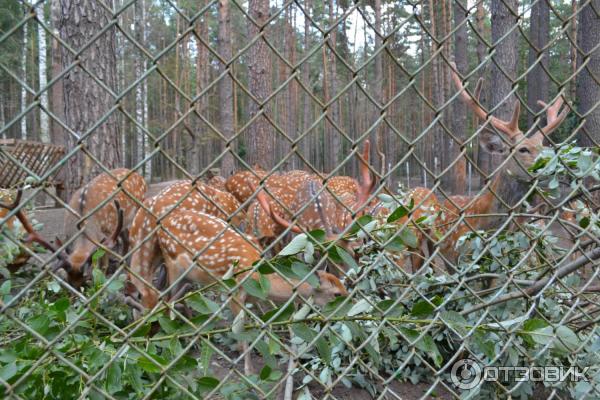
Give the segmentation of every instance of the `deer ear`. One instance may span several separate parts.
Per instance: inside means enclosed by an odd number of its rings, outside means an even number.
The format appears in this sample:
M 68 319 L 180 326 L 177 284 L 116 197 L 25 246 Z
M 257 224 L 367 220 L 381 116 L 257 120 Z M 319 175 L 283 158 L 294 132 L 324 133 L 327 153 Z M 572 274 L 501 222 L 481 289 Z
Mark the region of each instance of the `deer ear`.
M 485 129 L 480 132 L 479 137 L 479 142 L 483 149 L 487 152 L 494 154 L 503 155 L 507 153 L 508 148 L 506 144 L 498 134 L 488 129 Z

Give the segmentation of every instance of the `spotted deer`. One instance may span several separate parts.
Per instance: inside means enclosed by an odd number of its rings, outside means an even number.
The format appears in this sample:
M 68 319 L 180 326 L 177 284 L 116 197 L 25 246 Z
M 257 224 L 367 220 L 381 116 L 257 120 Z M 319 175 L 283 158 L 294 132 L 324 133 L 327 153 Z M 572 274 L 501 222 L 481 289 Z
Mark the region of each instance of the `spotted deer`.
M 251 271 L 252 265 L 260 259 L 260 252 L 253 244 L 226 225 L 223 221 L 209 215 L 190 211 L 179 213 L 165 222 L 165 230 L 159 233 L 159 243 L 167 264 L 169 278 L 169 282 L 173 282 L 183 275 L 189 280 L 203 284 L 208 284 L 220 279 L 234 266 L 233 273 L 237 281 L 241 282 L 249 275 L 249 279 L 259 279 L 258 273 Z M 265 276 L 269 282 L 268 299 L 279 304 L 284 303 L 296 295 L 296 303 L 311 297 L 318 306 L 322 306 L 337 297 L 347 295 L 347 290 L 337 277 L 323 271 L 316 271 L 319 283 L 316 288 L 305 282 L 285 279 L 277 273 L 269 274 Z M 230 302 L 230 308 L 235 316 L 241 312 L 248 296 L 241 287 Z M 244 369 L 247 374 L 252 373 L 253 369 L 247 343 L 243 341 L 242 346 L 244 354 Z M 247 299 L 254 301 L 259 299 Z
M 231 193 L 220 191 L 198 181 L 194 186 L 191 181 L 178 181 L 163 189 L 160 193 L 144 202 L 144 206 L 139 209 L 134 219 L 130 232 L 130 241 L 133 248 L 130 265 L 130 281 L 141 295 L 143 305 L 155 303 L 158 293 L 152 282 L 157 272 L 164 274 L 163 270 L 158 269 L 163 260 L 160 254 L 158 239 L 156 233 L 160 226 L 159 221 L 176 211 L 193 210 L 215 216 L 227 221 L 237 227 L 241 227 L 245 220 L 245 214 L 239 209 L 240 204 Z M 164 281 L 164 277 L 160 276 L 158 282 Z
M 258 273 L 251 270 L 253 264 L 261 258 L 260 251 L 256 245 L 230 227 L 222 220 L 212 215 L 192 209 L 178 210 L 163 219 L 156 236 L 160 251 L 166 265 L 168 284 L 184 280 L 206 285 L 220 280 L 231 269 L 236 280 L 240 282 L 250 275 L 249 279 L 258 279 Z M 338 296 L 346 296 L 347 292 L 344 286 L 334 275 L 318 270 L 319 287 L 314 287 L 307 283 L 294 280 L 289 281 L 276 273 L 265 275 L 269 283 L 268 298 L 276 303 L 284 303 L 294 296 L 298 299 L 313 297 L 317 305 L 323 305 Z M 130 298 L 129 303 L 140 310 L 154 307 L 159 299 L 155 295 L 142 288 L 141 293 L 141 304 Z M 230 301 L 230 307 L 234 315 L 238 315 L 246 302 L 248 294 L 240 287 Z M 243 344 L 246 374 L 252 371 L 249 352 L 245 341 Z M 147 257 L 144 261 L 150 263 L 156 263 L 152 257 L 157 257 L 158 253 L 153 253 L 151 257 Z M 133 278 L 135 286 L 140 289 L 140 282 Z M 170 299 L 177 299 L 181 290 Z
M 253 171 L 240 171 L 226 179 L 225 186 L 226 190 L 234 196 L 240 203 L 244 204 L 252 194 L 252 193 L 249 187 L 249 183 L 257 184 L 268 174 L 262 168 L 258 168 Z
M 543 139 L 558 127 L 568 115 L 568 107 L 563 108 L 564 101 L 562 97 L 557 98 L 553 104 L 548 105 L 541 101 L 537 102 L 546 109 L 547 125 L 537 129 L 531 136 L 527 136 L 519 129 L 520 101 L 516 100 L 511 120 L 506 121 L 490 115 L 478 102 L 483 79 L 479 80 L 473 96 L 465 89 L 454 64 L 452 78 L 460 94 L 462 101 L 468 105 L 479 119 L 487 122 L 494 130 L 482 130 L 478 141 L 484 151 L 502 156 L 506 159 L 492 180 L 487 191 L 471 197 L 459 196 L 450 196 L 443 204 L 445 218 L 439 230 L 443 235 L 439 242 L 441 253 L 448 262 L 456 264 L 459 255 L 455 245 L 459 237 L 469 232 L 479 230 L 489 231 L 499 228 L 504 221 L 496 215 L 506 214 L 520 207 L 531 187 L 533 179 L 528 169 L 534 162 L 536 158 L 544 148 Z
M 116 234 L 121 237 L 126 251 L 127 245 L 127 232 L 132 222 L 139 205 L 143 201 L 147 188 L 146 182 L 141 175 L 128 169 L 120 168 L 97 176 L 73 194 L 69 202 L 69 207 L 65 219 L 65 232 L 72 231 L 72 226 L 76 226 L 81 233 L 72 233 L 78 235 L 71 246 L 71 250 L 65 259 L 61 260 L 57 268 L 62 268 L 67 272 L 69 284 L 79 289 L 89 276 L 89 259 L 98 247 L 98 243 L 106 242 L 108 248 L 116 246 L 116 241 L 107 239 Z
M 413 273 L 421 269 L 425 260 L 433 253 L 432 239 L 433 231 L 432 227 L 436 226 L 437 217 L 441 214 L 442 208 L 438 198 L 432 190 L 424 187 L 415 187 L 407 192 L 401 200 L 404 206 L 412 203 L 413 207 L 407 215 L 395 221 L 394 224 L 400 227 L 405 227 L 412 230 L 417 242 L 417 248 L 409 249 L 409 256 L 411 263 L 411 268 Z M 381 201 L 376 201 L 370 205 L 369 212 L 373 217 L 381 219 L 387 218 L 393 210 L 386 209 Z M 430 217 L 434 217 L 430 225 L 421 224 L 417 225 L 417 221 Z
M 207 183 L 210 186 L 221 191 L 226 192 L 227 192 L 226 185 L 226 179 L 221 176 L 217 175 L 210 178 Z
M 295 224 L 277 209 L 277 202 L 270 198 L 265 191 L 254 186 L 252 188 L 257 194 L 257 201 L 263 209 L 263 213 L 279 226 L 279 230 L 289 228 L 290 232 L 297 233 L 318 229 L 322 229 L 325 233 L 328 240 L 335 240 L 337 244 L 353 255 L 355 243 L 351 243 L 339 236 L 347 225 L 352 222 L 352 214 L 359 215 L 365 211 L 365 207 L 374 184 L 368 165 L 369 142 L 366 140 L 361 162 L 361 181 L 356 192 L 346 193 L 347 197 L 346 202 L 342 203 L 325 188 L 320 177 L 313 175 L 307 175 L 300 183 L 299 187 L 291 199 L 289 209 L 297 218 Z M 341 190 L 338 194 L 344 194 Z M 269 187 L 267 182 L 267 192 Z
M 271 215 L 265 210 L 257 200 L 251 202 L 246 214 L 247 219 L 246 232 L 249 235 L 253 235 L 264 248 L 274 241 L 278 236 L 282 234 L 285 228 L 272 219 Z M 277 187 L 272 187 L 269 189 L 268 200 L 270 205 L 279 215 L 288 216 L 288 211 L 292 206 L 294 198 L 294 194 L 287 190 Z M 279 250 L 281 246 L 276 246 L 275 251 Z

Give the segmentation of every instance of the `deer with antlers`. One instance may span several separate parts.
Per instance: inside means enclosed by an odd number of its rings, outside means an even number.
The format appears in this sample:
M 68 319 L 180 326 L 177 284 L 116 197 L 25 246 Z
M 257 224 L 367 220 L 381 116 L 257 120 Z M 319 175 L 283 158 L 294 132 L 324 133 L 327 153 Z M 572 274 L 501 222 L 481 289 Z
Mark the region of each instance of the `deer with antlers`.
M 494 129 L 481 131 L 480 144 L 484 151 L 504 156 L 506 160 L 490 183 L 488 192 L 473 196 L 451 196 L 444 202 L 445 216 L 443 223 L 439 230 L 443 233 L 439 246 L 442 254 L 446 260 L 453 264 L 457 263 L 459 255 L 454 245 L 458 238 L 469 232 L 479 230 L 491 230 L 499 228 L 503 221 L 495 215 L 509 213 L 519 207 L 530 190 L 533 179 L 528 170 L 544 147 L 543 140 L 563 122 L 568 113 L 568 107 L 563 109 L 564 100 L 561 95 L 551 106 L 539 100 L 538 103 L 546 109 L 547 125 L 537 129 L 531 136 L 527 136 L 519 129 L 520 101 L 516 100 L 512 117 L 508 122 L 489 115 L 479 102 L 479 96 L 482 85 L 482 79 L 479 80 L 473 96 L 466 90 L 456 71 L 456 66 L 452 65 L 452 79 L 460 93 L 460 97 L 473 111 L 476 116 Z
M 352 222 L 352 214 L 360 214 L 365 211 L 367 202 L 374 183 L 368 167 L 369 153 L 369 141 L 365 141 L 365 146 L 360 163 L 361 179 L 356 191 L 352 193 L 345 192 L 338 187 L 338 198 L 328 191 L 318 176 L 309 174 L 299 181 L 300 185 L 291 196 L 288 207 L 291 212 L 297 215 L 296 223 L 292 223 L 278 209 L 278 200 L 268 196 L 263 189 L 257 191 L 257 186 L 250 185 L 253 191 L 257 193 L 257 202 L 260 206 L 266 219 L 271 220 L 271 226 L 278 226 L 278 232 L 282 229 L 288 229 L 295 234 L 316 229 L 322 229 L 329 240 L 337 240 L 339 245 L 346 249 L 349 253 L 353 253 L 352 244 L 340 238 L 340 234 L 347 225 Z M 267 192 L 271 188 L 267 183 Z

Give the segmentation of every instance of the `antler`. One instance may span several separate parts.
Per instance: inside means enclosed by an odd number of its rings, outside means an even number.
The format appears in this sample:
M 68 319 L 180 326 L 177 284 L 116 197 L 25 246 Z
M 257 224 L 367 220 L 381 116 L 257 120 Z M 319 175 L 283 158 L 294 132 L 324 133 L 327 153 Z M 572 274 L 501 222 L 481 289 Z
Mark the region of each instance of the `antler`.
M 375 183 L 373 179 L 369 168 L 370 152 L 370 144 L 369 140 L 366 140 L 364 146 L 363 152 L 361 157 L 359 157 L 359 161 L 360 181 L 358 190 L 357 199 L 355 205 L 355 211 L 359 210 L 367 201 Z
M 479 97 L 484 79 L 479 78 L 475 91 L 475 96 L 473 96 L 465 89 L 461 79 L 458 74 L 456 64 L 452 61 L 450 64 L 452 68 L 452 78 L 456 87 L 460 92 L 460 96 L 463 101 L 470 106 L 479 119 L 488 121 L 494 128 L 512 138 L 522 133 L 518 126 L 520 111 L 520 102 L 516 100 L 511 121 L 505 121 L 488 114 L 486 110 L 479 104 Z
M 57 253 L 57 248 L 45 240 L 36 232 L 28 219 L 22 209 L 19 209 L 15 215 L 20 222 L 23 227 L 28 234 L 28 237 L 24 241 L 28 243 L 34 242 L 40 244 L 40 245 L 53 253 Z M 10 204 L 5 204 L 0 201 L 0 207 L 11 211 L 15 210 L 18 206 L 21 200 L 23 192 L 22 189 L 18 189 L 16 197 L 14 201 Z M 65 260 L 64 256 L 58 251 L 57 256 L 61 261 Z
M 541 128 L 539 133 L 546 135 L 550 134 L 553 131 L 564 121 L 569 112 L 569 108 L 568 106 L 561 110 L 564 103 L 564 98 L 563 100 L 562 94 L 550 107 L 544 102 L 539 99 L 537 103 L 546 109 L 547 125 Z
M 302 233 L 302 230 L 297 226 L 288 221 L 279 215 L 271 208 L 268 200 L 263 190 L 258 190 L 257 199 L 262 208 L 271 216 L 274 221 L 285 228 L 290 228 L 292 232 L 297 233 Z M 248 186 L 255 192 L 257 191 L 257 186 L 252 182 L 247 182 Z

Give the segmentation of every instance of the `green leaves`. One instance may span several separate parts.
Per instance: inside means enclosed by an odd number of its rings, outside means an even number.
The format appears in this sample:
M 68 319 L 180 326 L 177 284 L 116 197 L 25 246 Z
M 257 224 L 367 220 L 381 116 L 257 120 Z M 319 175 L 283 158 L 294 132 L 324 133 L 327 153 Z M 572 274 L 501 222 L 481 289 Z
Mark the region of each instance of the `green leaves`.
M 262 315 L 261 318 L 264 322 L 272 322 L 270 323 L 277 322 L 288 321 L 292 316 L 295 310 L 294 304 L 290 304 L 286 307 L 276 308 L 269 311 Z M 277 316 L 273 318 L 276 314 Z
M 217 387 L 219 385 L 220 381 L 217 379 L 213 377 L 208 376 L 204 376 L 197 379 L 196 382 L 198 385 L 199 390 L 202 392 L 207 392 L 211 391 Z
M 193 310 L 201 314 L 207 314 L 205 315 L 214 314 L 220 307 L 213 301 L 208 299 L 199 293 L 195 293 L 195 294 L 191 296 L 186 299 L 186 304 L 190 306 Z
M 342 248 L 338 246 L 334 246 L 329 250 L 328 255 L 334 262 L 339 264 L 343 264 L 347 266 L 351 269 L 357 270 L 359 269 L 358 265 L 354 259 L 347 251 Z
M 118 392 L 122 387 L 121 379 L 122 375 L 122 372 L 117 359 L 111 363 L 107 369 L 106 374 L 106 390 L 111 394 Z
M 258 274 L 259 278 L 258 280 L 251 278 L 245 280 L 242 286 L 247 293 L 252 296 L 263 300 L 267 299 L 270 288 L 270 283 L 268 279 L 262 274 Z

